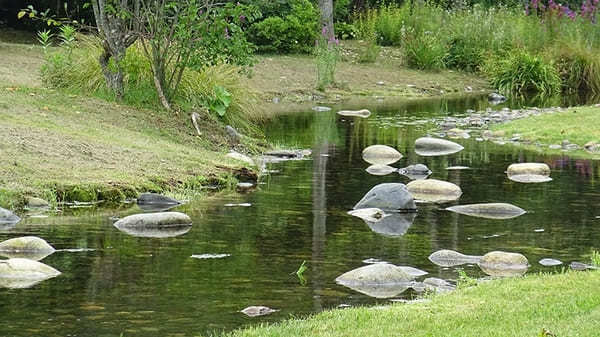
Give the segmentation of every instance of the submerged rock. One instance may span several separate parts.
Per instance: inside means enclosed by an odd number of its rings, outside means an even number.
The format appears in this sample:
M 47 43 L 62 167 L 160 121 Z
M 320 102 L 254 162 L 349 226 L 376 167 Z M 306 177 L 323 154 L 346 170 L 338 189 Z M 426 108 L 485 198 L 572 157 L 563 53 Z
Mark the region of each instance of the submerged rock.
M 254 187 L 257 186 L 252 183 L 245 182 L 241 182 L 237 184 L 236 187 L 241 190 L 246 190 Z
M 384 145 L 373 145 L 363 149 L 362 156 L 365 161 L 371 164 L 389 165 L 396 162 L 402 158 L 402 154 L 395 149 L 391 147 Z
M 0 207 L 0 225 L 12 225 L 17 223 L 22 219 L 10 211 Z
M 180 201 L 164 195 L 156 193 L 141 193 L 137 200 L 137 204 L 141 206 L 146 206 L 146 205 L 150 206 L 163 207 L 170 207 L 180 205 L 181 203 Z
M 226 157 L 231 158 L 236 160 L 241 161 L 253 166 L 255 165 L 255 163 L 253 159 L 243 154 L 233 151 L 232 151 L 228 153 L 227 152 Z
M 262 306 L 251 306 L 239 311 L 250 317 L 254 317 L 268 315 L 279 311 L 279 310 L 268 308 L 270 307 Z
M 416 206 L 413 197 L 408 191 L 405 185 L 400 183 L 383 183 L 385 184 L 380 184 L 374 187 L 355 205 L 353 209 L 372 208 L 378 208 L 385 211 L 389 210 L 416 211 Z
M 431 254 L 428 258 L 431 262 L 439 266 L 444 267 L 449 267 L 473 263 L 479 263 L 482 257 L 478 256 L 467 255 L 451 250 L 440 250 Z
M 28 288 L 40 282 L 57 276 L 61 274 L 59 271 L 49 266 L 39 262 L 27 259 L 19 258 L 13 258 L 8 260 L 0 260 L 0 286 L 10 288 Z
M 134 236 L 147 237 L 155 237 L 159 238 L 176 236 L 184 234 L 188 232 L 192 224 L 191 218 L 185 214 L 177 212 L 165 212 L 161 213 L 151 213 L 139 214 L 128 216 L 116 222 L 114 226 L 121 231 Z
M 25 237 L 20 237 L 7 240 L 0 243 L 0 255 L 10 258 L 25 258 L 38 261 L 55 252 L 55 249 L 44 240 L 38 237 L 30 236 Z
M 490 93 L 488 96 L 488 100 L 492 102 L 503 102 L 507 100 L 508 99 L 504 96 L 497 93 Z
M 513 205 L 504 203 L 482 203 L 480 204 L 475 204 L 454 206 L 446 208 L 446 210 L 465 215 L 490 219 L 507 219 L 514 218 L 526 213 L 523 209 Z
M 419 282 L 415 283 L 412 287 L 415 291 L 420 292 L 426 291 L 439 292 L 447 292 L 455 290 L 456 286 L 442 279 L 432 277 L 430 278 L 426 278 L 423 282 Z
M 555 259 L 549 258 L 544 258 L 539 261 L 540 264 L 544 266 L 553 266 L 562 265 L 563 263 L 564 262 Z
M 328 107 L 322 106 L 316 106 L 311 109 L 318 112 L 324 112 L 331 111 L 332 109 Z
M 432 172 L 426 165 L 422 164 L 413 164 L 415 165 L 410 165 L 404 168 L 398 169 L 398 173 L 407 177 L 412 180 L 419 180 L 426 179 Z
M 378 176 L 382 176 L 390 174 L 398 171 L 398 169 L 387 165 L 375 164 L 370 166 L 365 170 L 369 173 L 369 174 Z
M 398 267 L 388 263 L 377 263 L 357 268 L 344 274 L 335 279 L 337 283 L 372 297 L 381 298 L 387 298 L 396 296 L 409 288 L 412 281 L 415 277 L 407 273 Z
M 428 274 L 428 272 L 412 267 L 408 266 L 398 266 L 398 268 L 399 268 L 406 273 L 416 278 L 417 277 L 423 276 Z
M 426 179 L 424 180 L 415 180 L 407 184 L 407 189 L 414 198 L 420 200 L 437 203 L 457 200 L 462 195 L 462 191 L 459 186 L 449 182 L 432 179 Z
M 361 209 L 353 210 L 348 212 L 348 214 L 362 219 L 363 220 L 369 222 L 377 222 L 381 220 L 386 216 L 389 214 L 385 214 L 381 209 L 377 208 L 363 208 Z
M 370 110 L 364 109 L 360 109 L 362 110 L 342 110 L 337 112 L 337 114 L 342 116 L 353 117 L 368 118 L 371 114 Z
M 596 266 L 595 266 L 579 262 L 573 262 L 569 265 L 571 269 L 579 271 L 591 270 L 595 270 L 600 269 Z
M 404 235 L 408 230 L 413 223 L 417 215 L 417 212 L 412 212 L 408 213 L 390 213 L 381 219 L 375 222 L 365 220 L 365 222 L 372 231 L 379 234 L 386 236 L 392 237 L 396 237 Z
M 470 169 L 470 167 L 464 166 L 449 166 L 451 167 L 447 167 L 446 170 L 466 170 Z
M 447 140 L 429 137 L 423 137 L 415 140 L 415 151 L 418 155 L 423 156 L 439 156 L 453 154 L 462 151 L 464 147 L 456 143 Z
M 552 181 L 553 179 L 548 176 L 543 175 L 531 174 L 520 174 L 516 175 L 509 175 L 508 178 L 512 181 L 513 181 L 521 183 L 542 183 Z
M 505 277 L 523 275 L 528 270 L 529 264 L 527 259 L 523 254 L 498 251 L 493 251 L 484 255 L 479 262 L 479 266 L 483 272 L 491 276 Z
M 519 175 L 536 175 L 549 176 L 551 172 L 550 168 L 547 164 L 543 163 L 519 163 L 515 164 L 512 164 L 508 167 L 506 172 L 508 176 Z

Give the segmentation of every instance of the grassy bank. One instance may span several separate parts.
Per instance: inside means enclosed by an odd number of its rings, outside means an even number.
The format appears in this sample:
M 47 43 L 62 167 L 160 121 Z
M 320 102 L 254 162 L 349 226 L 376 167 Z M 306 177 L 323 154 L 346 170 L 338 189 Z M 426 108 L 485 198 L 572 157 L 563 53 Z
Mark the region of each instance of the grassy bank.
M 247 86 L 256 90 L 264 101 L 278 100 L 284 103 L 299 103 L 313 100 L 322 101 L 337 101 L 354 97 L 396 97 L 417 98 L 439 96 L 451 94 L 465 94 L 465 88 L 470 87 L 473 92 L 489 91 L 490 87 L 487 81 L 477 74 L 451 70 L 429 71 L 411 69 L 406 66 L 400 47 L 382 47 L 376 60 L 371 63 L 360 63 L 360 54 L 368 47 L 364 41 L 350 41 L 341 41 L 341 61 L 337 64 L 336 77 L 336 84 L 325 92 L 316 91 L 316 65 L 312 55 L 257 55 L 258 63 L 254 66 L 251 77 L 244 80 Z
M 552 144 L 560 145 L 564 139 L 581 147 L 590 142 L 600 143 L 600 131 L 597 126 L 600 119 L 600 107 L 575 107 L 559 113 L 545 114 L 512 121 L 507 123 L 494 125 L 492 131 L 503 131 L 509 139 L 512 134 L 520 134 L 522 140 L 527 140 L 533 143 L 539 142 L 541 145 L 538 149 L 545 151 L 552 151 L 547 147 Z M 571 153 L 576 156 L 599 158 L 600 154 L 592 154 L 581 150 Z M 559 152 L 561 150 L 553 150 Z
M 198 136 L 187 113 L 174 114 L 158 109 L 146 109 L 117 103 L 89 96 L 84 93 L 76 94 L 45 88 L 39 79 L 39 69 L 44 60 L 39 47 L 29 45 L 0 43 L 0 148 L 4 164 L 0 166 L 0 207 L 16 208 L 23 206 L 26 196 L 38 196 L 50 201 L 93 201 L 98 200 L 119 201 L 127 197 L 135 197 L 140 191 L 203 193 L 208 189 L 221 188 L 231 185 L 243 164 L 225 157 L 226 151 L 233 147 L 244 150 L 244 144 L 236 145 L 226 134 L 223 127 L 207 114 L 201 112 L 200 130 L 203 136 Z
M 400 304 L 373 308 L 359 308 L 327 311 L 305 320 L 292 320 L 275 325 L 254 327 L 232 333 L 228 337 L 271 336 L 285 337 L 310 336 L 461 336 L 525 336 L 529 337 L 546 336 L 597 336 L 600 328 L 600 294 L 596 291 L 600 285 L 600 274 L 596 272 L 570 272 L 556 275 L 533 275 L 520 278 L 496 280 L 482 284 L 476 287 L 461 289 L 453 293 L 432 297 L 429 303 Z

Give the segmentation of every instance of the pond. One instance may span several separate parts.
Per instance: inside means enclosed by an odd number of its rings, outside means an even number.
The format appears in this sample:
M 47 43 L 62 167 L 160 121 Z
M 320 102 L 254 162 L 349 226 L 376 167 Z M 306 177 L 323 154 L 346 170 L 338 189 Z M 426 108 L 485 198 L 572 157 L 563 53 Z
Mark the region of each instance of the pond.
M 311 159 L 268 164 L 270 174 L 263 177 L 256 190 L 242 194 L 223 194 L 176 208 L 192 217 L 194 224 L 190 231 L 181 236 L 160 239 L 134 237 L 115 229 L 110 219 L 140 212 L 137 206 L 125 205 L 118 209 L 65 208 L 61 215 L 46 217 L 27 216 L 14 228 L 0 231 L 0 240 L 27 235 L 41 236 L 58 249 L 81 249 L 77 251 L 58 251 L 42 260 L 64 274 L 26 289 L 0 289 L 0 336 L 189 336 L 217 334 L 251 324 L 279 321 L 342 306 L 388 304 L 390 299 L 376 299 L 336 284 L 335 277 L 364 264 L 363 260 L 372 258 L 425 270 L 433 277 L 456 280 L 457 269 L 438 267 L 428 260 L 429 254 L 440 249 L 450 249 L 472 255 L 482 255 L 495 249 L 523 253 L 529 260 L 531 272 L 559 270 L 563 267 L 543 267 L 537 262 L 543 258 L 555 258 L 565 262 L 587 260 L 592 249 L 598 249 L 600 240 L 600 166 L 598 161 L 571 159 L 565 156 L 545 156 L 515 147 L 473 140 L 458 140 L 466 149 L 450 156 L 418 157 L 414 150 L 415 139 L 427 133 L 431 125 L 425 122 L 431 118 L 487 108 L 487 101 L 477 97 L 374 104 L 369 119 L 341 117 L 332 112 L 307 111 L 282 116 L 268 125 L 267 134 L 276 145 L 313 150 Z M 433 171 L 432 178 L 453 182 L 462 188 L 463 194 L 458 201 L 440 205 L 421 203 L 416 217 L 403 236 L 387 236 L 374 232 L 360 219 L 346 214 L 372 186 L 386 182 L 409 182 L 408 178 L 397 174 L 373 177 L 364 170 L 370 165 L 361 159 L 361 150 L 372 144 L 386 144 L 399 150 L 404 156 L 394 167 L 423 163 Z M 507 202 L 525 209 L 527 213 L 514 219 L 498 220 L 469 217 L 445 211 L 444 207 L 481 202 Z M 510 163 L 525 162 L 545 162 L 552 168 L 552 183 L 522 184 L 508 180 L 504 172 Z M 269 316 L 250 318 L 238 312 L 249 305 L 264 305 L 281 310 Z M 485 277 L 477 265 L 461 266 L 472 277 Z M 218 259 L 194 259 L 191 254 L 231 254 Z M 301 284 L 294 272 L 306 261 L 305 284 Z M 419 296 L 412 289 L 394 298 L 407 300 Z M 469 170 L 448 171 L 446 166 L 469 166 Z

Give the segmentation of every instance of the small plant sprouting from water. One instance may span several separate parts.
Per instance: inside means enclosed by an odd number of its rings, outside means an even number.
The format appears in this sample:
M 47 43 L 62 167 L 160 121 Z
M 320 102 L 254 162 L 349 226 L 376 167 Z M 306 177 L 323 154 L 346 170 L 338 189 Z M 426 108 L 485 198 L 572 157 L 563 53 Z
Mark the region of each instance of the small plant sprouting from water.
M 457 285 L 459 289 L 462 289 L 472 287 L 477 285 L 477 280 L 467 275 L 465 271 L 462 269 L 458 269 L 458 280 Z
M 335 72 L 340 53 L 339 46 L 339 40 L 334 38 L 330 39 L 326 39 L 327 33 L 326 27 L 324 27 L 318 40 L 316 41 L 315 50 L 317 73 L 317 89 L 323 91 L 331 85 L 335 83 Z
M 307 281 L 303 274 L 307 269 L 305 260 L 303 260 L 303 262 L 295 273 L 297 276 L 299 280 L 301 285 L 306 285 Z
M 600 252 L 595 250 L 593 252 L 592 250 L 591 261 L 592 265 L 596 266 L 600 266 Z

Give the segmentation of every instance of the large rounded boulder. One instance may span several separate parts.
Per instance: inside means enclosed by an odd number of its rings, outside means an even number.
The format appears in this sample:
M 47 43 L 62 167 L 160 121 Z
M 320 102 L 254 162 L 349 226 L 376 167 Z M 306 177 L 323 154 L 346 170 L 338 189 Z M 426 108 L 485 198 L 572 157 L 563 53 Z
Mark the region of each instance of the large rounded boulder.
M 415 151 L 418 155 L 423 156 L 440 156 L 453 154 L 461 151 L 465 148 L 459 144 L 447 140 L 430 137 L 420 137 L 415 142 Z
M 423 180 L 414 180 L 407 184 L 407 189 L 413 198 L 427 202 L 439 203 L 457 200 L 462 195 L 462 191 L 460 187 L 452 183 L 434 179 L 425 179 Z
M 526 211 L 516 206 L 505 203 L 482 203 L 480 204 L 474 204 L 454 206 L 446 208 L 446 210 L 465 215 L 490 219 L 509 219 L 517 217 L 526 213 Z
M 59 271 L 49 266 L 39 262 L 27 259 L 19 258 L 12 258 L 14 259 L 0 260 L 0 286 L 10 288 L 28 288 L 39 282 L 55 277 L 61 274 Z
M 114 223 L 114 226 L 118 229 L 130 235 L 146 237 L 167 237 L 185 234 L 189 229 L 192 224 L 191 218 L 185 214 L 177 212 L 165 212 L 161 213 L 153 213 L 137 214 L 125 217 Z
M 372 208 L 378 208 L 382 210 L 399 211 L 416 211 L 416 205 L 412 196 L 408 191 L 405 185 L 400 183 L 383 183 L 385 184 L 380 184 L 374 187 L 355 205 L 353 209 Z
M 40 260 L 55 252 L 55 249 L 44 240 L 38 237 L 30 236 L 25 237 L 20 237 L 7 240 L 0 243 L 0 255 L 11 258 L 25 258 L 33 260 Z
M 402 158 L 402 154 L 395 149 L 391 147 L 384 145 L 373 145 L 363 149 L 362 156 L 365 161 L 371 164 L 388 165 L 396 162 Z
M 527 259 L 523 254 L 498 251 L 493 251 L 484 255 L 479 262 L 480 269 L 490 276 L 496 276 L 503 277 L 523 275 L 528 270 L 529 264 Z

